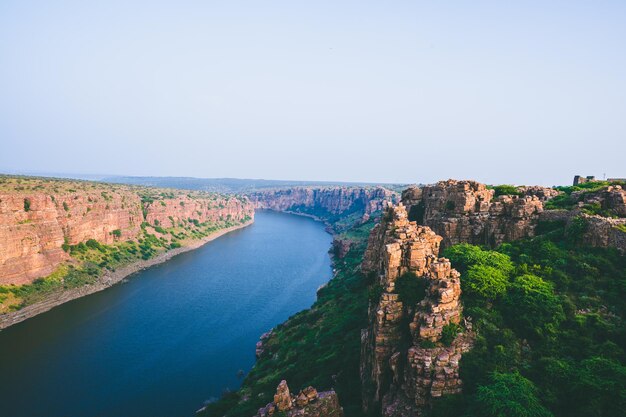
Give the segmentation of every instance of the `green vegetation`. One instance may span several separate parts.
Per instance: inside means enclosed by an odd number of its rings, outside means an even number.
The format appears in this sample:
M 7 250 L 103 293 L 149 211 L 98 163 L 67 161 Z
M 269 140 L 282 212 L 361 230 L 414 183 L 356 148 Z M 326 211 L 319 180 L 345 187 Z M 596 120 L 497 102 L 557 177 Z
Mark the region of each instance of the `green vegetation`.
M 610 183 L 606 181 L 598 181 L 596 182 L 592 182 L 580 184 L 576 186 L 559 186 L 554 188 L 562 193 L 546 202 L 544 208 L 548 210 L 559 209 L 571 209 L 580 201 L 581 201 L 585 193 L 596 192 L 610 185 L 614 185 L 614 183 Z M 613 217 L 614 213 L 603 210 L 596 204 L 589 204 L 582 207 L 589 214 L 599 214 L 604 216 Z M 577 198 L 575 198 L 572 194 L 576 192 Z
M 24 199 L 24 210 L 25 212 L 29 212 L 31 207 L 31 203 L 30 199 L 26 199 L 28 198 Z
M 497 197 L 503 195 L 517 195 L 517 196 L 521 195 L 521 193 L 516 186 L 510 185 L 495 185 L 497 186 L 493 186 L 487 187 L 494 190 L 495 192 L 493 197 Z
M 258 408 L 270 402 L 281 379 L 287 379 L 291 390 L 296 391 L 309 385 L 315 386 L 319 390 L 334 388 L 338 393 L 347 417 L 360 415 L 361 400 L 359 370 L 360 332 L 367 324 L 367 310 L 371 279 L 360 273 L 359 267 L 366 244 L 366 238 L 375 222 L 370 221 L 365 224 L 351 229 L 343 236 L 350 235 L 355 243 L 345 258 L 336 262 L 336 275 L 329 283 L 318 291 L 318 299 L 312 307 L 293 316 L 289 320 L 275 328 L 273 334 L 265 343 L 265 351 L 243 383 L 241 391 L 226 394 L 220 401 L 209 405 L 202 414 L 209 416 L 228 416 L 249 417 L 255 414 Z
M 542 223 L 537 230 L 541 236 L 503 245 L 493 251 L 466 244 L 450 247 L 443 253 L 462 274 L 464 314 L 472 318 L 477 335 L 475 347 L 462 358 L 460 371 L 464 382 L 464 393 L 439 399 L 430 413 L 431 417 L 498 417 L 511 416 L 546 417 L 621 416 L 626 408 L 626 325 L 623 320 L 626 309 L 626 258 L 613 250 L 585 247 L 581 237 L 587 225 L 583 218 L 573 220 L 566 235 L 563 222 Z M 250 416 L 259 407 L 269 402 L 280 379 L 286 378 L 295 391 L 309 384 L 323 390 L 333 386 L 338 391 L 347 416 L 360 416 L 360 382 L 358 368 L 360 329 L 365 327 L 368 300 L 378 300 L 383 289 L 358 272 L 357 266 L 361 259 L 370 225 L 346 230 L 340 237 L 358 242 L 337 266 L 337 275 L 319 294 L 318 300 L 312 308 L 297 314 L 276 329 L 265 345 L 266 350 L 244 382 L 241 391 L 226 394 L 221 400 L 208 406 L 203 414 L 210 416 Z M 415 303 L 425 293 L 423 283 L 408 273 L 396 280 L 396 290 L 404 302 Z M 443 328 L 441 344 L 449 345 L 461 328 L 449 324 Z M 435 343 L 423 340 L 421 347 L 436 347 Z
M 563 228 L 552 227 L 539 237 L 502 245 L 494 251 L 470 245 L 455 245 L 443 253 L 463 275 L 461 279 L 466 316 L 472 316 L 478 335 L 474 349 L 463 356 L 460 372 L 465 384 L 463 394 L 445 397 L 435 403 L 432 416 L 543 416 L 570 417 L 623 415 L 626 408 L 626 326 L 624 319 L 626 308 L 626 257 L 613 250 L 584 247 L 578 232 L 565 234 Z M 477 267 L 485 273 L 483 278 L 478 278 Z
M 337 232 L 348 232 L 356 222 L 362 218 L 365 208 L 361 201 L 357 201 L 347 210 L 340 213 L 332 213 L 320 205 L 309 207 L 305 205 L 295 205 L 290 207 L 287 211 L 311 216 L 321 220 L 332 226 L 333 230 Z M 372 213 L 371 218 L 376 216 L 380 213 Z

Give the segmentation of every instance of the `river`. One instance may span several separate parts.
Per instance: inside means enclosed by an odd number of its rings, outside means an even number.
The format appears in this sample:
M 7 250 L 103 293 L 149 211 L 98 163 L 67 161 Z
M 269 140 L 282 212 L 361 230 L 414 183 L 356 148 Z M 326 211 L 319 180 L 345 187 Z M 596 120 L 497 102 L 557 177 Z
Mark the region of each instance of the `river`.
M 261 334 L 314 302 L 317 288 L 329 280 L 332 274 L 328 250 L 332 241 L 322 224 L 311 219 L 287 214 L 257 211 L 255 224 L 220 237 L 196 250 L 184 253 L 165 263 L 140 272 L 128 278 L 127 282 L 70 302 L 0 332 L 0 414 L 9 417 L 129 417 L 138 416 L 165 417 L 190 416 L 207 401 L 219 397 L 226 389 L 236 389 L 241 383 L 240 369 L 247 373 L 254 364 L 255 344 Z

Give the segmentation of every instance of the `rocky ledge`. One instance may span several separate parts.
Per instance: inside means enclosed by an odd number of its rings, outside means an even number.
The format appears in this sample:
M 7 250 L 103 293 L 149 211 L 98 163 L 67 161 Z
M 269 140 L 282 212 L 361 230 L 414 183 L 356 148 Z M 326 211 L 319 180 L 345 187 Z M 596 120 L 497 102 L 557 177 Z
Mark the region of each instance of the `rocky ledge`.
M 283 416 L 292 417 L 343 417 L 343 410 L 340 405 L 337 395 L 334 391 L 318 392 L 314 387 L 308 387 L 302 390 L 296 395 L 291 394 L 285 380 L 278 385 L 274 399 L 275 400 L 259 410 L 255 417 Z

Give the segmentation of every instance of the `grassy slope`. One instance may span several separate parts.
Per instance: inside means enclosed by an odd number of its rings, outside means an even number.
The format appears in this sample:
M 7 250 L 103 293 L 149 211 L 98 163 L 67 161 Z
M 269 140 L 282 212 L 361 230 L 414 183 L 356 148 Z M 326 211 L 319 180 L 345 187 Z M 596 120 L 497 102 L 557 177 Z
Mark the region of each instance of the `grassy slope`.
M 298 313 L 276 328 L 265 345 L 265 351 L 245 380 L 240 391 L 227 394 L 218 402 L 210 405 L 202 414 L 209 416 L 234 416 L 249 417 L 255 414 L 258 408 L 270 402 L 280 380 L 286 379 L 294 392 L 311 384 L 319 390 L 334 388 L 338 393 L 347 417 L 360 415 L 360 384 L 359 380 L 360 330 L 367 325 L 368 282 L 359 270 L 368 235 L 375 222 L 370 221 L 344 233 L 342 237 L 352 239 L 355 243 L 346 257 L 336 263 L 336 275 L 327 285 L 318 291 L 318 299 L 311 308 Z

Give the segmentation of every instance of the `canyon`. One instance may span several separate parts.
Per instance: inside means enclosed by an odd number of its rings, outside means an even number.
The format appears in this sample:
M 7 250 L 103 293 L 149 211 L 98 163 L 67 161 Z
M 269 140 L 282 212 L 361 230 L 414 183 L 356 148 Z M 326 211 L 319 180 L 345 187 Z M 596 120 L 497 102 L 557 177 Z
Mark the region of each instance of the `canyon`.
M 332 236 L 336 279 L 366 280 L 368 297 L 363 307 L 365 323 L 360 328 L 358 376 L 351 383 L 360 385 L 360 410 L 385 417 L 406 417 L 426 415 L 438 399 L 462 392 L 461 359 L 475 347 L 478 333 L 471 317 L 463 315 L 462 275 L 455 264 L 439 253 L 462 243 L 497 249 L 503 244 L 531 239 L 550 230 L 562 230 L 565 236 L 592 247 L 610 248 L 626 254 L 626 192 L 620 184 L 595 184 L 591 187 L 490 186 L 469 180 L 445 180 L 431 185 L 407 187 L 401 194 L 384 187 L 301 186 L 255 190 L 242 196 L 86 183 L 41 191 L 41 183 L 4 185 L 0 192 L 0 241 L 7 245 L 0 253 L 0 283 L 6 286 L 30 284 L 55 272 L 61 266 L 85 261 L 74 250 L 91 240 L 110 246 L 156 239 L 162 243 L 157 252 L 166 254 L 174 244 L 192 245 L 214 232 L 248 224 L 254 217 L 254 210 L 272 210 L 312 217 L 325 223 Z M 264 384 L 263 393 L 245 388 L 240 401 L 244 410 L 265 398 L 256 415 L 262 417 L 281 415 L 311 417 L 344 415 L 342 395 L 345 389 L 335 391 L 329 383 L 304 384 L 297 378 L 297 394 L 292 394 L 283 379 L 274 395 L 268 398 L 267 383 L 279 377 L 292 381 L 293 374 L 274 373 Z M 256 347 L 257 359 L 264 369 L 276 359 L 285 334 L 276 328 L 264 334 Z M 355 415 L 352 407 L 345 415 Z M 323 285 L 317 296 L 328 289 Z
M 317 187 L 304 187 L 281 188 L 258 191 L 247 194 L 250 199 L 257 209 L 265 209 L 313 216 L 337 228 L 351 226 L 337 220 L 347 218 L 355 222 L 366 222 L 371 215 L 382 210 L 386 202 L 394 202 L 398 200 L 398 193 L 383 187 L 359 187 L 351 186 Z
M 228 196 L 198 192 L 156 189 L 86 182 L 14 177 L 1 177 L 0 182 L 0 283 L 5 293 L 12 292 L 12 288 L 27 285 L 56 273 L 63 274 L 67 267 L 79 269 L 84 262 L 75 255 L 85 251 L 85 243 L 102 251 L 104 246 L 113 248 L 130 243 L 142 248 L 143 259 L 137 259 L 136 263 L 148 265 L 147 260 L 159 256 L 161 261 L 170 258 L 162 254 L 171 250 L 179 252 L 185 248 L 197 247 L 199 242 L 218 231 L 250 223 L 254 217 L 254 208 L 245 197 Z M 2 301 L 12 304 L 0 310 L 6 313 L 10 306 L 19 306 L 19 296 L 5 297 Z M 102 275 L 112 274 L 114 269 L 102 267 Z M 153 247 L 140 246 L 148 240 L 154 243 Z M 106 282 L 116 282 L 123 277 L 118 272 L 115 279 Z M 95 285 L 100 289 L 106 285 Z

